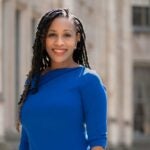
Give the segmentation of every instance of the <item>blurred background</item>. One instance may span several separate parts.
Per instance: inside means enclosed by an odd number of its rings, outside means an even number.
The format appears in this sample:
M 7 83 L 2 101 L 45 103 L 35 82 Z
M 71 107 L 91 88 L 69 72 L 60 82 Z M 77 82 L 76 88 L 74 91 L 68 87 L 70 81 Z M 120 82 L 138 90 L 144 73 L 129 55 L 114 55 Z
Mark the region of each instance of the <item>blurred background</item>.
M 37 24 L 41 16 L 47 11 L 53 8 L 69 8 L 74 14 L 80 18 L 84 26 L 87 37 L 87 45 L 89 60 L 92 68 L 96 70 L 100 74 L 107 89 L 108 95 L 108 130 L 109 150 L 150 150 L 150 0 L 0 0 L 0 150 L 18 150 L 19 136 L 15 128 L 15 124 L 17 107 L 17 102 L 23 89 L 24 82 L 27 74 L 30 68 L 32 53 L 32 46 L 34 39 Z

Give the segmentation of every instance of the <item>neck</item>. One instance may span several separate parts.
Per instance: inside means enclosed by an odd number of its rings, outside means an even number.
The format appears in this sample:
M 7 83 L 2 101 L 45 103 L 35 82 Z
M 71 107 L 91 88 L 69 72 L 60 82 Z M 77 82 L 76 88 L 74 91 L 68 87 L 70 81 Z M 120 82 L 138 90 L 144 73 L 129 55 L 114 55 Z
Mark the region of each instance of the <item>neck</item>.
M 50 68 L 51 70 L 59 68 L 67 68 L 79 66 L 80 65 L 75 62 L 72 62 L 70 63 L 65 64 L 67 63 L 52 63 Z

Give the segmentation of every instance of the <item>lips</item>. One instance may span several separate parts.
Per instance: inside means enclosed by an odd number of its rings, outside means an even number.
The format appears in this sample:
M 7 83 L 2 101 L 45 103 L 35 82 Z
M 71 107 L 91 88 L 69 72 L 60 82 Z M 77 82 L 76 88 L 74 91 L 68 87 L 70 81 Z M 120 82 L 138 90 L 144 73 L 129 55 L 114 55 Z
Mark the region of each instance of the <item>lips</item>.
M 64 53 L 68 50 L 64 49 L 52 49 L 52 51 L 53 51 L 55 55 L 61 56 L 65 54 Z

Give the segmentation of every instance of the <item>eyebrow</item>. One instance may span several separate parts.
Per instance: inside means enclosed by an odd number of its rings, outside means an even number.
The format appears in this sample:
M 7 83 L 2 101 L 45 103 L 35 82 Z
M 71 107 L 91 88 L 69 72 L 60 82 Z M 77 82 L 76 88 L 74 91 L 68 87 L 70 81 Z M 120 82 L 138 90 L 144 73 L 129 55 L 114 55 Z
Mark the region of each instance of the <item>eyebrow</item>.
M 47 32 L 56 32 L 56 30 L 51 29 Z M 74 32 L 71 30 L 67 29 L 63 30 L 65 31 Z

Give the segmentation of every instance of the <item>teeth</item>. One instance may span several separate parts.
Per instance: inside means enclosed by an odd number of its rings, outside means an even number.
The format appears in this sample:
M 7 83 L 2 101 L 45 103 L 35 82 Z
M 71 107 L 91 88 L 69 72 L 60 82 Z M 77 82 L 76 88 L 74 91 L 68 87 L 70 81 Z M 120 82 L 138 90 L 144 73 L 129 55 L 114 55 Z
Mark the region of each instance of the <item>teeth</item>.
M 54 49 L 54 51 L 59 52 L 64 52 L 66 50 L 60 50 L 56 49 L 58 50 Z
M 67 51 L 64 49 L 53 49 L 54 52 L 58 54 L 62 54 L 61 55 L 65 53 Z

